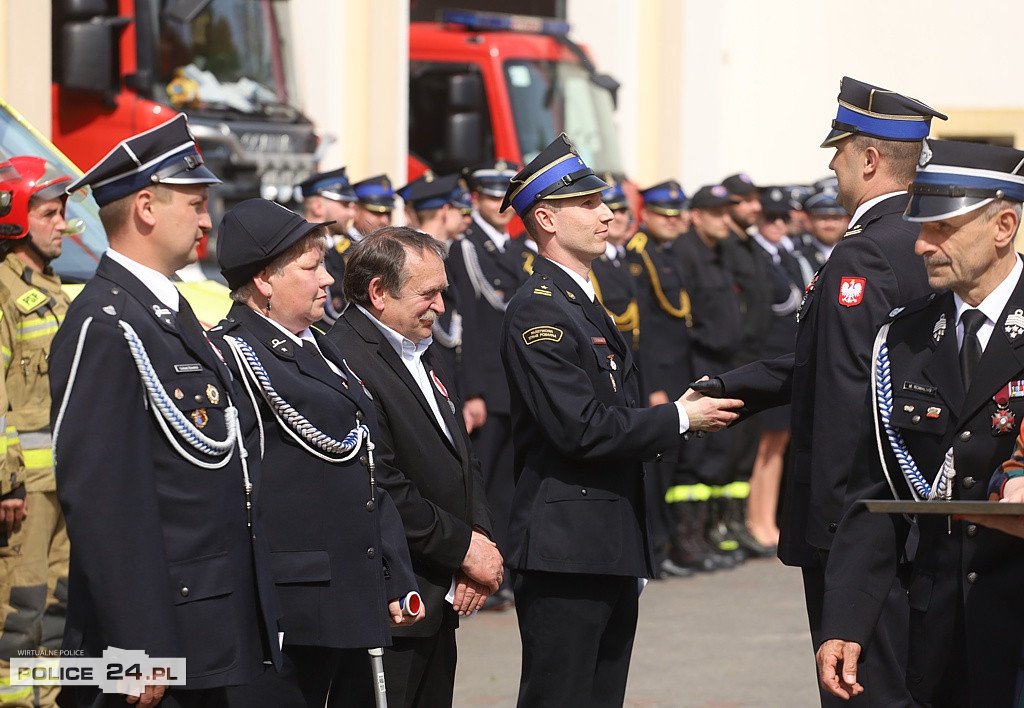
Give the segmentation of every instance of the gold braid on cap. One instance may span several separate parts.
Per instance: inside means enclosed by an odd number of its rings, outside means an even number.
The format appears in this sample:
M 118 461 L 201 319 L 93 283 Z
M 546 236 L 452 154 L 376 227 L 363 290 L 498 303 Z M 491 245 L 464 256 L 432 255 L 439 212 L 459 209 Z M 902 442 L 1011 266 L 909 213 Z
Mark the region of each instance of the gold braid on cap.
M 688 329 L 692 329 L 692 316 L 690 299 L 686 290 L 682 288 L 680 290 L 679 307 L 674 307 L 668 300 L 664 292 L 655 267 L 646 251 L 647 236 L 639 232 L 627 243 L 627 248 L 637 253 L 641 256 L 656 298 L 660 306 L 667 314 L 678 319 L 684 319 Z
M 636 299 L 631 299 L 626 309 L 621 314 L 617 314 L 607 307 L 604 302 L 599 283 L 593 270 L 588 274 L 595 291 L 595 295 L 613 321 L 620 332 L 632 334 L 632 346 L 634 350 L 638 350 L 639 346 L 640 321 L 638 304 Z

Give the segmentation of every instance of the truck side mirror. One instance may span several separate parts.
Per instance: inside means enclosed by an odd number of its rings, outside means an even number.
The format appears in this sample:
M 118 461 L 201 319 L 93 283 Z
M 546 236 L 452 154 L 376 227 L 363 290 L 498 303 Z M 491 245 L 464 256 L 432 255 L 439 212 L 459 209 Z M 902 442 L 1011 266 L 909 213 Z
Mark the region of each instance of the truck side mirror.
M 464 73 L 462 74 L 454 74 L 448 77 L 448 107 L 452 112 L 473 111 L 479 111 L 483 104 L 483 84 L 480 75 L 475 73 Z
M 130 23 L 131 19 L 109 14 L 108 3 L 104 0 L 61 0 L 56 9 L 60 23 L 59 40 L 61 57 L 59 75 L 55 78 L 59 84 L 67 89 L 111 94 L 118 89 L 117 65 L 115 50 L 118 30 Z
M 482 118 L 481 113 L 484 102 L 482 78 L 476 73 L 460 73 L 447 76 L 448 99 L 445 132 L 445 153 L 447 161 L 453 165 L 467 165 L 482 162 Z
M 483 161 L 481 116 L 479 112 L 462 112 L 450 114 L 447 119 L 445 140 L 446 146 L 446 157 L 450 164 L 457 165 L 472 165 Z

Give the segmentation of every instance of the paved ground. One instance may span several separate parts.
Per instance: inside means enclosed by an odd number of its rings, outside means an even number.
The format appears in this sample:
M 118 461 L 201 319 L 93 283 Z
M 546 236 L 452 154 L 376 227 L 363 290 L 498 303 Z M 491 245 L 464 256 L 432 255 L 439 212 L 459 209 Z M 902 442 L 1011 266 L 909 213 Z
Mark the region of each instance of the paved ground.
M 649 584 L 641 598 L 639 623 L 625 705 L 640 708 L 684 707 L 689 708 L 735 708 L 749 706 L 814 706 L 818 704 L 799 571 L 772 560 L 751 561 L 734 570 Z M 514 612 L 482 614 L 463 622 L 458 634 L 459 663 L 455 697 L 455 707 L 491 706 L 501 708 L 514 706 L 520 667 L 520 645 Z

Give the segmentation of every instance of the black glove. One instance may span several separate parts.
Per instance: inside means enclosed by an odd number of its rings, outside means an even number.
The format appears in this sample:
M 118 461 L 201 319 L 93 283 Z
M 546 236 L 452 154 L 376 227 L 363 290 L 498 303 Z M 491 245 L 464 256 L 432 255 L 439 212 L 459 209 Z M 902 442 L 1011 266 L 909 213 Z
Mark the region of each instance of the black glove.
M 711 377 L 705 380 L 690 382 L 689 387 L 695 391 L 709 397 L 721 398 L 725 396 L 725 389 L 723 381 L 718 377 Z

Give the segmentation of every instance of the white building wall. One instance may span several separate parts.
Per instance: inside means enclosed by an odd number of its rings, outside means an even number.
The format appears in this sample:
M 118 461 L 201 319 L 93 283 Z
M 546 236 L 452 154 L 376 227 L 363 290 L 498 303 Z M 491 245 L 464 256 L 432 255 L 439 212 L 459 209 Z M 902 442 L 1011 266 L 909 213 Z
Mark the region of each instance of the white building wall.
M 772 3 L 758 0 L 566 0 L 574 39 L 591 46 L 599 69 L 610 72 L 624 84 L 619 116 L 627 168 L 642 185 L 671 176 L 679 177 L 688 191 L 743 169 L 761 184 L 811 181 L 826 174 L 831 152 L 817 147 L 828 131 L 843 74 L 914 96 L 951 116 L 949 124 L 933 123 L 933 135 L 956 135 L 983 129 L 966 119 L 992 113 L 986 130 L 1021 130 L 1011 123 L 1024 108 L 1024 94 L 1019 75 L 1024 4 L 1018 0 L 984 0 L 966 5 L 962 0 L 781 0 Z

